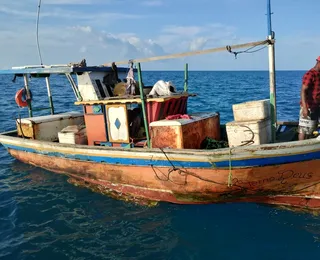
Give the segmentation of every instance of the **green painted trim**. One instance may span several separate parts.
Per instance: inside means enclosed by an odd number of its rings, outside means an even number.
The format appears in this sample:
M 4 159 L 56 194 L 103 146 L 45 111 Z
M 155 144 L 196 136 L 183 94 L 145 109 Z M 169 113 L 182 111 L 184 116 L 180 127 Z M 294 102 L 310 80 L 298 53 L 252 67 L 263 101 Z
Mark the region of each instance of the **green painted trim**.
M 49 102 L 51 113 L 51 115 L 54 115 L 54 108 L 52 96 L 49 96 Z
M 186 63 L 185 66 L 185 71 L 184 75 L 185 73 L 184 86 L 184 91 L 187 92 L 188 92 L 188 63 Z
M 33 117 L 32 103 L 31 99 L 27 99 L 26 101 L 27 103 L 29 115 L 29 117 Z
M 276 130 L 277 126 L 276 121 L 276 112 L 275 99 L 275 95 L 272 93 L 270 93 L 270 110 L 271 126 L 271 130 L 272 142 L 275 142 L 276 138 Z
M 139 84 L 140 96 L 142 102 L 141 103 L 143 115 L 144 124 L 145 128 L 146 136 L 147 140 L 147 144 L 149 148 L 151 147 L 150 142 L 149 128 L 148 123 L 147 117 L 146 104 L 146 99 L 143 91 L 142 76 L 140 63 L 137 63 L 138 75 Z

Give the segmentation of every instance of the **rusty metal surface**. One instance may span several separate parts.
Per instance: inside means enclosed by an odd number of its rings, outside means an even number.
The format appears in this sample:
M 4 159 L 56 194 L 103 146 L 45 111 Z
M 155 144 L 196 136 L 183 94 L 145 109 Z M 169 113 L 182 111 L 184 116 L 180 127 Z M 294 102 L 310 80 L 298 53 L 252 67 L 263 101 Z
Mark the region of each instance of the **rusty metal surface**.
M 18 136 L 22 136 L 34 139 L 35 133 L 35 129 L 34 131 L 33 125 L 26 124 L 22 123 L 21 126 L 17 119 L 16 125 L 18 134 Z
M 161 127 L 151 127 L 150 136 L 151 136 L 152 146 L 154 148 L 175 148 L 180 149 L 178 148 L 183 148 L 181 131 L 177 127 L 169 126 L 163 126 Z
M 201 145 L 201 144 L 206 137 L 208 137 L 212 138 L 216 140 L 220 140 L 220 119 L 218 114 L 217 116 L 206 119 L 199 121 L 197 121 L 192 124 L 185 125 L 182 129 L 182 133 L 184 146 L 183 148 L 188 149 L 200 149 Z
M 298 206 L 302 204 L 320 208 L 320 175 L 318 171 L 320 164 L 319 160 L 275 166 L 234 169 L 232 175 L 232 186 L 228 187 L 227 182 L 230 170 L 216 169 L 174 169 L 170 167 L 147 167 L 112 165 L 49 156 L 13 150 L 9 150 L 12 156 L 24 162 L 56 172 L 61 173 L 119 192 L 132 196 L 152 200 L 186 204 L 213 203 L 236 201 L 244 201 L 270 203 Z
M 218 113 L 216 116 L 214 116 L 196 121 L 192 121 L 187 124 L 167 126 L 168 125 L 160 126 L 151 126 L 151 140 L 153 148 L 165 148 L 188 149 L 201 149 L 201 144 L 207 136 L 216 140 L 220 140 L 220 118 Z

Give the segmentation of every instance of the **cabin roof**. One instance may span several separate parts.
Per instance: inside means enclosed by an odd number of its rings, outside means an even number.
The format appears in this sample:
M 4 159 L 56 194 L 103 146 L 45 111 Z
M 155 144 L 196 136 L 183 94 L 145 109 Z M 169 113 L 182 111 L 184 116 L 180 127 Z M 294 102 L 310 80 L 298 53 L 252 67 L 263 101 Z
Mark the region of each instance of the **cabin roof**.
M 92 72 L 108 72 L 112 71 L 112 67 L 102 66 L 96 66 L 80 67 L 76 67 L 65 65 L 29 65 L 25 66 L 17 67 L 12 67 L 12 69 L 10 69 L 0 70 L 0 74 L 58 74 L 71 73 Z M 118 67 L 117 70 L 119 72 L 127 72 L 129 68 L 123 67 Z

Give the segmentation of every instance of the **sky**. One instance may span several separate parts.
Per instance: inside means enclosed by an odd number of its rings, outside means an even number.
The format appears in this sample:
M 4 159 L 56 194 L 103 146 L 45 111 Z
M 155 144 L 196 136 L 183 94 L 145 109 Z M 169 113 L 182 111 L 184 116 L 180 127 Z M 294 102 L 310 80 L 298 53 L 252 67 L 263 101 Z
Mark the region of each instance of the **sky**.
M 107 62 L 155 56 L 224 46 L 255 41 L 266 40 L 267 32 L 266 0 L 121 0 L 42 0 L 39 24 L 39 40 L 43 63 L 47 65 L 54 64 L 65 64 L 71 62 L 80 62 L 84 57 L 89 65 L 99 65 Z M 320 9 L 320 0 L 272 0 L 272 26 L 276 36 L 276 70 L 306 70 L 314 66 L 315 60 L 320 54 L 320 31 L 317 17 Z M 0 69 L 24 65 L 36 65 L 40 64 L 36 41 L 36 25 L 38 0 L 0 0 Z M 227 51 L 223 52 L 141 64 L 144 70 L 183 70 L 185 62 L 189 64 L 190 70 L 268 70 L 268 50 L 264 49 L 256 53 L 239 55 L 237 59 Z

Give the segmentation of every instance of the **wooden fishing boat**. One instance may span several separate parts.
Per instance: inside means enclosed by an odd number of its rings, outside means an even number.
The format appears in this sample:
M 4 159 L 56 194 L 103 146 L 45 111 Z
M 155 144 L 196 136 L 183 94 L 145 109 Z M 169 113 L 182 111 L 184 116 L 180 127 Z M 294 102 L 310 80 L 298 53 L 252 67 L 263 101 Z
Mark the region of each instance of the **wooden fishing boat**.
M 257 112 L 241 113 L 247 120 L 239 120 L 226 125 L 220 125 L 220 113 L 214 112 L 187 114 L 187 100 L 194 95 L 188 92 L 188 71 L 186 66 L 184 91 L 171 91 L 172 84 L 158 81 L 152 88 L 143 85 L 140 62 L 144 60 L 132 60 L 130 70 L 107 64 L 95 67 L 88 67 L 83 64 L 48 66 L 31 66 L 17 67 L 10 70 L 0 71 L 0 74 L 11 74 L 24 79 L 24 88 L 17 93 L 16 100 L 20 106 L 27 106 L 29 110 L 29 118 L 16 119 L 16 130 L 0 134 L 0 141 L 12 156 L 25 163 L 34 165 L 51 171 L 68 175 L 72 183 L 88 187 L 97 191 L 117 198 L 135 201 L 141 203 L 163 201 L 182 204 L 191 204 L 237 202 L 255 202 L 315 209 L 320 208 L 320 139 L 316 138 L 297 142 L 297 122 L 276 122 L 274 51 L 274 41 L 270 23 L 268 40 L 227 47 L 228 52 L 240 48 L 268 45 L 270 62 L 270 100 L 256 102 L 262 110 Z M 76 97 L 75 105 L 83 107 L 83 112 L 68 112 L 61 114 L 55 114 L 51 94 L 49 78 L 51 74 L 64 74 L 68 79 Z M 32 97 L 28 80 L 29 76 L 42 77 L 46 79 L 51 115 L 34 117 L 32 107 Z M 226 48 L 217 48 L 203 51 L 164 56 L 156 59 L 163 59 L 219 51 Z M 167 83 L 166 94 L 158 94 L 156 87 Z M 133 72 L 138 72 L 139 89 L 135 88 Z M 133 69 L 132 63 L 137 63 L 138 69 Z M 249 104 L 240 104 L 245 108 Z M 127 78 L 126 82 L 118 79 Z M 269 18 L 271 14 L 268 8 Z

